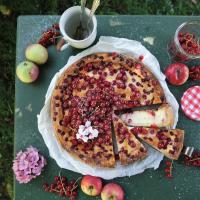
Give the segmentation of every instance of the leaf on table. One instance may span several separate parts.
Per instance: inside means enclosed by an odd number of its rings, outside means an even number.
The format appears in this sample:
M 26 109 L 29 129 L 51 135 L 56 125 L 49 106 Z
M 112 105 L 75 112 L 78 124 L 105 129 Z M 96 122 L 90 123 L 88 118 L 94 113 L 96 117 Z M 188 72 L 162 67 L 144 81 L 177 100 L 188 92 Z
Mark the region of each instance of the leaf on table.
M 11 9 L 4 5 L 0 5 L 0 11 L 3 15 L 8 16 L 10 16 L 11 12 Z

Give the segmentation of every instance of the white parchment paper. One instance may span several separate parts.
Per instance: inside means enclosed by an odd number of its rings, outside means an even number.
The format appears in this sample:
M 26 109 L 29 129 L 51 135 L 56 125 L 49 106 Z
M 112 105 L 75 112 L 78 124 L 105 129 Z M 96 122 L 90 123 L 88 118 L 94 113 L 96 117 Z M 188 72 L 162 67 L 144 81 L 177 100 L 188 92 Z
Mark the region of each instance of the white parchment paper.
M 157 169 L 160 163 L 163 158 L 162 154 L 150 147 L 146 145 L 148 152 L 148 157 L 141 161 L 136 162 L 127 166 L 121 166 L 119 162 L 114 169 L 95 168 L 88 165 L 70 156 L 70 154 L 65 150 L 62 147 L 58 142 L 55 137 L 50 116 L 50 100 L 56 81 L 60 76 L 70 65 L 83 57 L 94 53 L 103 52 L 116 52 L 129 55 L 133 57 L 137 58 L 141 55 L 145 56 L 144 57 L 143 62 L 149 68 L 159 81 L 164 90 L 167 101 L 173 108 L 175 118 L 174 129 L 176 125 L 178 120 L 178 110 L 179 106 L 175 98 L 169 90 L 165 81 L 165 75 L 161 72 L 159 64 L 157 60 L 140 42 L 123 38 L 108 37 L 102 36 L 97 44 L 90 48 L 83 51 L 75 56 L 71 56 L 68 61 L 66 65 L 57 72 L 53 78 L 50 84 L 45 97 L 45 102 L 43 107 L 38 117 L 38 128 L 43 138 L 45 143 L 49 150 L 50 155 L 57 163 L 60 167 L 66 169 L 70 170 L 84 174 L 88 174 L 101 177 L 105 179 L 109 179 L 126 176 L 130 176 L 141 173 L 146 169 L 151 168 Z

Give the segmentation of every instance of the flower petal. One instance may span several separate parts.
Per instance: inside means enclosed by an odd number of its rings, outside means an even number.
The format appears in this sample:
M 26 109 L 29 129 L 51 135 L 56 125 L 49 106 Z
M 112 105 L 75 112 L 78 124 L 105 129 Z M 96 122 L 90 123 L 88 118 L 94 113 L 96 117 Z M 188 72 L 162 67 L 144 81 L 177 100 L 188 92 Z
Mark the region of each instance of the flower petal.
M 87 142 L 89 138 L 87 136 L 83 136 L 82 140 L 85 142 Z
M 92 131 L 94 137 L 97 137 L 99 132 L 98 131 L 97 129 L 93 129 L 93 133 Z
M 82 133 L 84 131 L 85 127 L 84 125 L 80 125 L 78 131 L 80 133 Z
M 76 134 L 76 139 L 80 139 L 81 138 L 79 133 Z
M 92 134 L 90 134 L 89 137 L 89 139 L 94 139 L 94 135 Z
M 85 126 L 86 127 L 87 127 L 91 126 L 91 122 L 90 121 L 86 121 Z
M 87 136 L 89 134 L 89 130 L 87 129 L 86 129 L 82 132 L 82 136 L 83 135 Z
M 92 133 L 93 132 L 93 128 L 91 126 L 86 129 L 88 134 Z

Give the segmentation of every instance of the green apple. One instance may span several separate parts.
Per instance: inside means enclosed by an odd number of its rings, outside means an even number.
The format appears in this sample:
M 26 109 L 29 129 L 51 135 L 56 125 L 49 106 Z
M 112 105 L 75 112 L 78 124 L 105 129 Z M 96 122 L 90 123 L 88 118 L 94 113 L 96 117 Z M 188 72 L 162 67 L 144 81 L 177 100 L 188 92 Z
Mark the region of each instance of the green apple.
M 26 61 L 19 63 L 16 69 L 16 73 L 18 78 L 23 82 L 26 83 L 30 83 L 34 81 L 38 78 L 39 73 L 39 69 L 37 65 L 29 61 Z
M 42 64 L 46 63 L 46 62 L 48 58 L 48 52 L 46 48 L 39 44 L 32 44 L 30 45 L 26 48 L 25 55 L 27 59 L 39 65 Z

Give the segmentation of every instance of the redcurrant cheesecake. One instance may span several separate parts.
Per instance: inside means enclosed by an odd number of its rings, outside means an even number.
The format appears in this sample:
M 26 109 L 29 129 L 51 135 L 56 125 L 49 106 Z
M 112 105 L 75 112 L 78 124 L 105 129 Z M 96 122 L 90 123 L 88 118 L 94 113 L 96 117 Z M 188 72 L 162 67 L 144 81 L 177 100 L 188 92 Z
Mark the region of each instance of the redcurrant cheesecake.
M 113 112 L 117 110 L 146 106 L 154 104 L 162 104 L 166 102 L 163 90 L 159 82 L 146 66 L 141 61 L 131 57 L 113 52 L 115 53 L 97 53 L 86 56 L 74 63 L 65 70 L 59 78 L 54 89 L 51 99 L 51 117 L 56 137 L 65 150 L 72 156 L 92 166 L 111 168 L 115 167 L 116 162 L 113 145 L 113 137 L 117 138 L 121 133 L 118 127 L 113 134 L 111 127 L 113 119 Z M 132 149 L 134 145 L 132 141 L 134 141 L 137 147 L 145 150 L 137 156 L 131 152 L 130 158 L 121 158 L 121 164 L 127 164 L 133 161 L 139 160 L 146 156 L 146 151 L 138 140 L 137 143 L 134 135 L 126 139 L 126 144 L 132 144 Z M 118 146 L 122 149 L 118 142 Z M 124 153 L 123 157 L 127 155 Z

